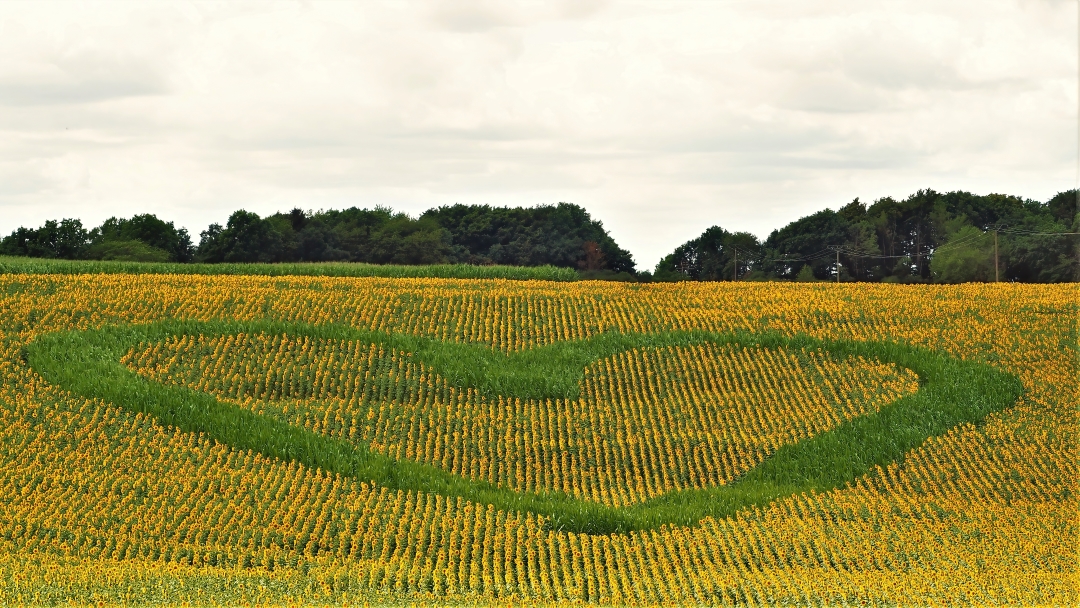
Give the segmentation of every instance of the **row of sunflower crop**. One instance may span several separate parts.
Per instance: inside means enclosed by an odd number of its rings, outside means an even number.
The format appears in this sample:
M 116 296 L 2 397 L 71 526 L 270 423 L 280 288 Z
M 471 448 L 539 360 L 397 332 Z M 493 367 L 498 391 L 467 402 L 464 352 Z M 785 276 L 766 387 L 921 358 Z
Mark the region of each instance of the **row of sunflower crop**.
M 1075 544 L 1078 533 L 1075 289 L 1068 286 L 964 286 L 958 287 L 719 285 L 624 287 L 590 283 L 561 286 L 481 282 L 203 277 L 117 277 L 0 277 L 0 565 L 0 599 L 3 603 L 185 601 L 363 601 L 406 600 L 732 604 L 841 603 L 1073 605 L 1077 602 Z M 1016 406 L 977 425 L 963 425 L 909 453 L 903 460 L 831 492 L 799 494 L 700 525 L 596 537 L 546 530 L 539 518 L 421 493 L 393 491 L 229 448 L 102 402 L 74 397 L 43 382 L 21 359 L 26 344 L 49 332 L 119 323 L 144 323 L 168 317 L 302 320 L 339 323 L 486 344 L 505 353 L 618 328 L 629 331 L 750 327 L 828 337 L 904 341 L 991 363 L 1018 375 L 1027 390 Z M 401 353 L 372 351 L 370 345 L 310 343 L 311 368 L 331 370 L 350 352 L 350 370 L 370 359 L 372 389 L 358 379 L 337 393 L 312 377 L 311 392 L 243 393 L 228 375 L 233 359 L 258 364 L 257 349 L 289 341 L 283 336 L 235 336 L 216 372 L 185 358 L 178 339 L 131 352 L 129 363 L 168 383 L 212 382 L 202 387 L 254 408 L 277 409 L 300 425 L 407 454 L 474 477 L 528 483 L 527 465 L 474 467 L 466 460 L 518 458 L 538 444 L 572 441 L 597 455 L 600 470 L 622 453 L 597 440 L 622 430 L 628 465 L 642 477 L 642 489 L 625 490 L 616 476 L 607 499 L 631 501 L 673 480 L 682 466 L 704 471 L 709 465 L 668 461 L 691 433 L 722 433 L 728 419 L 705 404 L 759 403 L 743 424 L 767 434 L 810 433 L 872 407 L 878 381 L 906 391 L 912 379 L 902 371 L 810 352 L 740 349 L 634 351 L 598 363 L 580 402 L 542 403 L 486 401 L 444 383 Z M 435 443 L 434 406 L 478 437 L 474 451 L 452 446 L 461 435 Z M 553 471 L 533 474 L 535 485 L 560 487 Z M 604 501 L 604 494 L 580 481 L 582 495 Z M 751 445 L 755 437 L 730 437 L 724 445 Z M 589 419 L 586 403 L 604 413 Z M 683 404 L 669 415 L 663 403 Z
M 433 464 L 456 474 L 522 491 L 555 490 L 621 507 L 675 490 L 717 486 L 752 468 L 780 446 L 825 431 L 844 420 L 864 414 L 918 388 L 912 372 L 857 358 L 836 360 L 823 352 L 705 345 L 632 350 L 598 362 L 585 370 L 583 397 L 577 401 L 559 400 L 488 399 L 470 390 L 459 390 L 402 352 L 389 353 L 378 345 L 287 336 L 234 335 L 213 337 L 183 336 L 131 350 L 122 361 L 150 379 L 210 392 L 247 407 L 332 436 L 369 443 L 390 456 Z
M 90 468 L 75 462 L 51 475 L 40 475 L 41 463 L 29 458 L 11 473 L 17 482 L 2 489 L 7 496 L 62 489 L 71 497 L 5 528 L 0 536 L 7 551 L 42 557 L 72 555 L 91 560 L 176 563 L 193 568 L 192 575 L 205 568 L 317 569 L 338 571 L 337 593 L 377 592 L 522 598 L 714 602 L 791 597 L 793 591 L 824 593 L 825 598 L 859 597 L 843 574 L 880 571 L 879 582 L 926 562 L 934 546 L 974 544 L 978 554 L 1033 577 L 1040 573 L 1021 557 L 1025 542 L 1050 540 L 1063 529 L 1072 515 L 1030 499 L 994 509 L 975 521 L 958 522 L 954 510 L 962 501 L 900 506 L 868 484 L 840 494 L 799 496 L 728 520 L 707 522 L 699 531 L 682 528 L 607 537 L 542 532 L 539 520 L 436 496 L 386 490 L 245 454 L 160 427 L 140 416 L 128 417 L 118 410 L 93 411 L 89 403 L 84 410 L 66 412 L 76 456 L 106 445 L 109 460 Z M 1039 519 L 1026 538 L 979 537 L 976 531 L 993 521 L 985 516 Z M 875 527 L 906 522 L 890 532 L 909 542 L 905 552 L 883 551 Z M 31 453 L 61 439 L 38 436 L 25 447 Z M 877 485 L 904 484 L 895 470 L 881 473 Z M 1069 568 L 1061 559 L 1038 565 L 1048 573 Z M 109 442 L 107 432 L 117 427 L 128 432 Z M 802 577 L 822 568 L 824 582 Z M 135 433 L 144 440 L 140 446 L 123 441 Z M 971 585 L 990 584 L 991 572 Z M 949 554 L 933 557 L 948 564 Z M 100 465 L 115 470 L 104 476 Z

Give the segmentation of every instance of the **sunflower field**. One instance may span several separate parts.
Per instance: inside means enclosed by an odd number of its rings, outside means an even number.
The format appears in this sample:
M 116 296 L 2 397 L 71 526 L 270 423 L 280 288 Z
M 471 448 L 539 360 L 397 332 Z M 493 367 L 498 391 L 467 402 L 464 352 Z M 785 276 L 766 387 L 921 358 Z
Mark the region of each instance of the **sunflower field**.
M 970 284 L 957 286 L 862 284 L 715 283 L 635 284 L 501 279 L 119 274 L 0 274 L 0 605 L 512 604 L 847 605 L 1075 605 L 1080 602 L 1077 318 L 1080 292 L 1075 285 Z

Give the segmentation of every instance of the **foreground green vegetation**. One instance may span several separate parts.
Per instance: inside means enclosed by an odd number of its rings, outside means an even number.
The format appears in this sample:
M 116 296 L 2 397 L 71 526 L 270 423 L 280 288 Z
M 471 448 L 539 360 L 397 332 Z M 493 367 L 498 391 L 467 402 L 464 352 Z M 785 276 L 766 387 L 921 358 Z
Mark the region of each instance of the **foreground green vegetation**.
M 0 256 L 0 274 L 160 274 L 207 275 L 303 276 L 414 278 L 500 279 L 523 280 L 574 281 L 579 279 L 579 273 L 573 269 L 550 266 L 523 267 L 511 266 L 480 266 L 465 264 L 408 265 L 374 264 L 343 262 L 265 263 L 230 263 L 216 264 L 161 262 L 146 262 L 50 259 Z
M 271 322 L 222 322 L 166 321 L 152 324 L 55 333 L 41 337 L 26 348 L 26 361 L 49 382 L 84 397 L 99 399 L 153 415 L 163 423 L 190 432 L 201 432 L 226 445 L 377 483 L 390 488 L 422 491 L 492 505 L 501 510 L 533 512 L 548 518 L 551 528 L 593 534 L 605 534 L 655 528 L 666 524 L 693 525 L 706 517 L 726 517 L 745 507 L 764 504 L 794 493 L 838 489 L 874 467 L 896 462 L 909 450 L 959 424 L 975 422 L 1014 403 L 1021 390 L 1017 379 L 982 363 L 963 361 L 899 343 L 816 339 L 803 336 L 788 338 L 768 333 L 683 331 L 651 334 L 603 333 L 587 340 L 563 341 L 506 355 L 478 345 L 445 342 L 403 334 L 392 334 L 335 325 Z M 857 356 L 894 364 L 913 371 L 921 378 L 919 392 L 901 398 L 870 415 L 849 420 L 828 431 L 782 448 L 734 483 L 719 487 L 672 492 L 634 506 L 617 508 L 575 499 L 560 493 L 521 493 L 462 478 L 430 465 L 388 458 L 356 443 L 328 437 L 227 403 L 208 393 L 149 381 L 122 365 L 119 359 L 135 345 L 159 342 L 176 335 L 231 335 L 242 333 L 280 334 L 375 343 L 407 352 L 454 383 L 492 397 L 505 396 L 535 399 L 574 398 L 587 363 L 635 348 L 685 346 L 707 343 L 778 348 L 817 348 L 839 356 Z

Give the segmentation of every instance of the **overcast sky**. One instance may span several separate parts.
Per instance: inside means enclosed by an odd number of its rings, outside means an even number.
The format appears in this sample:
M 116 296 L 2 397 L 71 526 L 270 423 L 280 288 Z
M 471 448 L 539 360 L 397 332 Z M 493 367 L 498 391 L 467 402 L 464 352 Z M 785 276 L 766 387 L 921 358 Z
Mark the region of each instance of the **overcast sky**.
M 1043 201 L 1077 180 L 1077 2 L 1041 0 L 610 2 L 519 2 L 445 2 L 0 3 L 0 234 L 52 218 L 77 217 L 90 227 L 109 217 L 151 212 L 197 233 L 241 207 L 265 215 L 279 210 L 387 206 L 415 215 L 430 207 L 458 202 L 511 206 L 572 202 L 584 206 L 644 268 L 712 224 L 765 236 L 773 229 L 820 209 L 887 196 L 904 197 L 921 188 L 1010 193 Z

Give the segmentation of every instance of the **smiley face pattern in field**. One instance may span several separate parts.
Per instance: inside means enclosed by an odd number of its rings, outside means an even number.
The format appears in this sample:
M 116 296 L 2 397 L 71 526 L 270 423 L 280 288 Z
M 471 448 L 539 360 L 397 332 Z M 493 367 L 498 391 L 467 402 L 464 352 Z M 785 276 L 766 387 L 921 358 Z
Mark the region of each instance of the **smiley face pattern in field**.
M 255 412 L 334 437 L 364 443 L 393 458 L 420 461 L 470 479 L 488 481 L 515 491 L 560 490 L 574 497 L 614 506 L 631 505 L 675 490 L 723 485 L 755 467 L 779 447 L 827 431 L 844 421 L 865 415 L 919 388 L 916 374 L 892 364 L 851 357 L 841 359 L 822 350 L 710 344 L 633 349 L 588 364 L 578 399 L 491 398 L 453 384 L 405 352 L 370 343 L 284 335 L 240 334 L 208 337 L 184 335 L 130 349 L 121 362 L 150 380 L 201 390 Z

